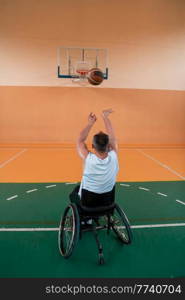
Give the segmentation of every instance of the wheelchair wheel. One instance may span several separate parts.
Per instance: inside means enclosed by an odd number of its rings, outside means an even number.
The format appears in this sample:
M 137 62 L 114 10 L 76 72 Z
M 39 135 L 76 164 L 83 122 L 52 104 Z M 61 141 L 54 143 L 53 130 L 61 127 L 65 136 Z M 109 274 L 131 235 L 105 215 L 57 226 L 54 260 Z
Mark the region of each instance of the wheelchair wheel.
M 75 204 L 70 204 L 65 210 L 63 215 L 61 219 L 58 236 L 59 251 L 65 258 L 69 258 L 71 255 L 78 241 L 79 237 L 79 227 L 80 229 L 79 222 L 79 216 L 77 208 Z
M 112 217 L 111 218 L 111 226 L 114 232 L 121 242 L 126 244 L 130 244 L 132 240 L 132 234 L 129 222 L 126 215 L 125 214 L 121 208 L 116 204 L 114 209 L 114 213 Z

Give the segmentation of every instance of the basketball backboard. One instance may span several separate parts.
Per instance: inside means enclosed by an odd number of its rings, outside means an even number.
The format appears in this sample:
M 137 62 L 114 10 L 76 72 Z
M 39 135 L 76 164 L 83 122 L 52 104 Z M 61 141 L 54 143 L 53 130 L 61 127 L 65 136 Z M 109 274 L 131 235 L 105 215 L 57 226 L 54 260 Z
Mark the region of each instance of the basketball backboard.
M 83 71 L 81 73 L 85 72 L 93 68 L 100 68 L 103 73 L 103 75 L 104 79 L 108 79 L 107 53 L 107 49 L 93 48 L 89 48 L 67 47 L 59 47 L 57 52 L 58 74 L 58 78 L 79 78 L 79 71 Z

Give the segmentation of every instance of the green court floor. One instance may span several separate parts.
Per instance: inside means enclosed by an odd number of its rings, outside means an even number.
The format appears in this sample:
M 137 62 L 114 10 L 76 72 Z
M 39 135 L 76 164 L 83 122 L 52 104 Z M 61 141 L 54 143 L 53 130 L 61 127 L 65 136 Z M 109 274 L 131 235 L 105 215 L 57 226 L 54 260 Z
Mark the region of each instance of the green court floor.
M 108 236 L 105 231 L 101 231 L 99 235 L 103 245 L 106 263 L 102 266 L 98 266 L 97 248 L 94 238 L 91 232 L 84 233 L 71 258 L 66 260 L 59 254 L 57 241 L 57 230 L 61 215 L 68 202 L 68 195 L 74 187 L 75 183 L 25 183 L 0 183 L 0 277 L 36 277 L 54 278 L 89 277 L 119 277 L 123 278 L 140 277 L 185 277 L 185 271 L 185 189 L 185 181 L 177 182 L 118 182 L 116 190 L 116 200 L 124 210 L 128 217 L 132 227 L 134 240 L 131 245 L 122 245 L 112 233 Z

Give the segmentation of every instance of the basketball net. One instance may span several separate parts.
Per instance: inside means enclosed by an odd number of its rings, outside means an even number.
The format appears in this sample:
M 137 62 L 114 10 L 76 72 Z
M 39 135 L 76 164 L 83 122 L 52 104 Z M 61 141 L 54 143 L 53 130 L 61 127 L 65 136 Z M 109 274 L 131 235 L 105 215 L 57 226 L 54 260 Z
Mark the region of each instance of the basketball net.
M 87 75 L 89 71 L 90 67 L 89 68 L 89 63 L 85 61 L 78 61 L 76 65 L 76 75 L 78 76 L 77 78 L 73 78 L 73 82 L 78 84 L 82 86 L 86 85 L 88 84 Z

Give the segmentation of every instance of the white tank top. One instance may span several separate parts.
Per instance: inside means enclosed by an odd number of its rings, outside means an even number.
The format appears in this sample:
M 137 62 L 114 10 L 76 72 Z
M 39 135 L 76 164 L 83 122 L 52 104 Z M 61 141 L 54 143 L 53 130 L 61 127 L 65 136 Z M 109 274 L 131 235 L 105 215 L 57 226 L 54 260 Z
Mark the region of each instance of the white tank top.
M 86 158 L 84 164 L 84 170 L 79 192 L 79 196 L 81 197 L 81 192 L 82 188 L 92 192 L 101 194 L 102 193 L 108 192 L 112 190 L 114 186 L 116 181 L 116 177 L 119 169 L 117 154 L 114 150 L 110 150 L 112 151 L 108 152 L 108 156 L 104 159 L 102 159 L 98 157 L 93 153 L 89 152 L 89 153 Z

